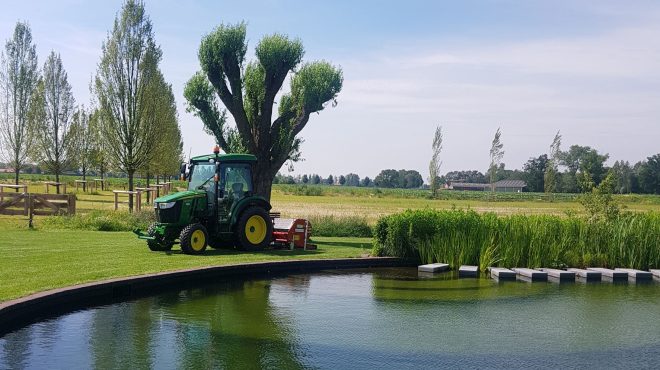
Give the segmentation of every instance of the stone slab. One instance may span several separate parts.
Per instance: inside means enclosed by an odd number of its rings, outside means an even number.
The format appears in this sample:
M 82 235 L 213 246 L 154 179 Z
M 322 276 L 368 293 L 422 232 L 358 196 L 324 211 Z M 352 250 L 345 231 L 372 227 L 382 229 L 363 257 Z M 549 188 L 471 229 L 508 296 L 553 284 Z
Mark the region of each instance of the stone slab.
M 479 272 L 478 266 L 463 265 L 459 267 L 458 273 L 459 277 L 477 277 Z
M 556 279 L 562 282 L 569 281 L 575 281 L 575 273 L 573 272 L 558 269 L 548 268 L 540 268 L 539 271 L 545 272 L 549 275 L 548 276 Z
M 445 263 L 433 263 L 435 264 L 430 264 L 422 265 L 418 266 L 418 271 L 421 272 L 427 272 L 434 273 L 446 271 L 449 269 L 449 265 Z
M 651 272 L 652 275 L 658 278 L 660 278 L 660 269 L 650 269 L 649 272 Z
M 626 272 L 620 271 L 616 271 L 611 269 L 603 268 L 587 268 L 587 270 L 592 271 L 600 272 L 603 278 L 607 278 L 608 280 L 617 281 L 627 281 L 628 279 L 628 275 Z
M 547 281 L 549 275 L 545 272 L 527 268 L 513 268 L 512 270 L 519 276 L 525 277 L 526 278 L 534 282 L 537 281 Z
M 516 278 L 516 272 L 506 268 L 496 267 L 490 267 L 489 269 L 491 276 L 491 277 L 496 278 L 500 280 L 515 280 Z
M 616 268 L 615 271 L 620 271 L 625 272 L 627 273 L 629 278 L 634 279 L 637 281 L 645 281 L 652 280 L 653 276 L 651 272 L 641 270 L 625 268 Z
M 601 272 L 593 271 L 584 269 L 572 268 L 568 268 L 567 271 L 574 272 L 578 278 L 584 279 L 585 280 L 589 282 L 592 281 L 601 281 L 602 276 Z

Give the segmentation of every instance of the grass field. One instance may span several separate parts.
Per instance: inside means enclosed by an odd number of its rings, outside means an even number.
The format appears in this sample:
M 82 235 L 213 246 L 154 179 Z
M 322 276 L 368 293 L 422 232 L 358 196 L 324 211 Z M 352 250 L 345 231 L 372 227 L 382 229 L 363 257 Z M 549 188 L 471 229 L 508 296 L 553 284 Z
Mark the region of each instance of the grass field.
M 270 250 L 252 253 L 229 250 L 217 250 L 209 249 L 204 255 L 198 256 L 185 255 L 176 247 L 170 252 L 150 252 L 143 241 L 137 239 L 134 234 L 127 232 L 113 232 L 54 230 L 29 230 L 12 223 L 5 222 L 1 228 L 2 238 L 0 245 L 0 301 L 6 301 L 40 291 L 82 283 L 113 278 L 198 267 L 224 265 L 251 262 L 299 259 L 334 258 L 353 258 L 368 254 L 371 248 L 371 238 L 314 238 L 320 249 L 314 251 Z

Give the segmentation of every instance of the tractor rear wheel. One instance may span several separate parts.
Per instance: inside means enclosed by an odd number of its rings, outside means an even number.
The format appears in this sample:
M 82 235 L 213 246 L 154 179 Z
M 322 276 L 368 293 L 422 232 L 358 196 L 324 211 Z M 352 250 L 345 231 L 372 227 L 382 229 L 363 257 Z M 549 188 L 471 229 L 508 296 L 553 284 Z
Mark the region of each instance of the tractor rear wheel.
M 181 232 L 180 237 L 181 250 L 186 254 L 200 254 L 204 252 L 208 244 L 208 233 L 205 227 L 198 223 L 187 225 Z
M 253 251 L 256 250 L 261 250 L 268 246 L 272 240 L 273 224 L 268 213 L 265 209 L 258 207 L 250 207 L 243 212 L 240 217 L 235 231 L 237 246 L 243 250 Z
M 162 235 L 157 234 L 156 229 L 156 223 L 151 223 L 147 230 L 148 235 L 157 238 L 154 240 L 147 240 L 147 245 L 151 251 L 168 251 L 172 249 L 173 243 L 165 241 Z

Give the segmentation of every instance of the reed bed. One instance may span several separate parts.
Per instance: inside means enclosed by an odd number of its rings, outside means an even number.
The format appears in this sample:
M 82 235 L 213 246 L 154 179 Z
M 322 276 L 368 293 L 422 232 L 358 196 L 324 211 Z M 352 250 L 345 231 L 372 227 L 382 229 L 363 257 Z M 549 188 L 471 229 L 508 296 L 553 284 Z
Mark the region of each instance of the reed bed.
M 463 264 L 478 265 L 482 271 L 490 266 L 539 268 L 537 267 L 625 267 L 643 269 L 660 267 L 660 213 L 626 213 L 611 221 L 590 222 L 581 216 L 565 217 L 546 215 L 524 215 L 498 216 L 492 213 L 480 214 L 474 211 L 452 210 L 411 210 L 379 218 L 374 230 L 374 254 L 418 259 L 423 263 L 444 262 L 455 268 Z

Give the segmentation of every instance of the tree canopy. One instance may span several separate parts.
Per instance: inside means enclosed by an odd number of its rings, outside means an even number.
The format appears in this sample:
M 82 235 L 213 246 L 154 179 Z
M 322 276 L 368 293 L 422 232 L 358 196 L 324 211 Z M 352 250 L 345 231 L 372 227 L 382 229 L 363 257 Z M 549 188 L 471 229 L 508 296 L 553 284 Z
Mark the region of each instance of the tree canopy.
M 273 178 L 287 160 L 297 161 L 300 157 L 300 145 L 303 140 L 297 136 L 308 122 L 311 114 L 323 110 L 329 101 L 336 105 L 336 98 L 342 87 L 343 77 L 341 69 L 325 61 L 303 63 L 304 49 L 301 41 L 281 34 L 267 35 L 258 42 L 255 49 L 256 60 L 246 62 L 247 43 L 245 22 L 233 25 L 222 24 L 202 39 L 198 53 L 201 69 L 186 84 L 184 95 L 188 103 L 187 109 L 201 119 L 207 132 L 213 135 L 220 146 L 227 152 L 247 152 L 257 156 L 258 161 L 255 173 L 255 185 L 257 193 L 269 199 Z M 228 126 L 225 110 L 221 109 L 216 96 L 233 118 L 235 126 Z M 277 117 L 273 120 L 273 107 L 279 94 Z M 290 80 L 288 91 L 281 92 L 282 85 L 289 76 Z

